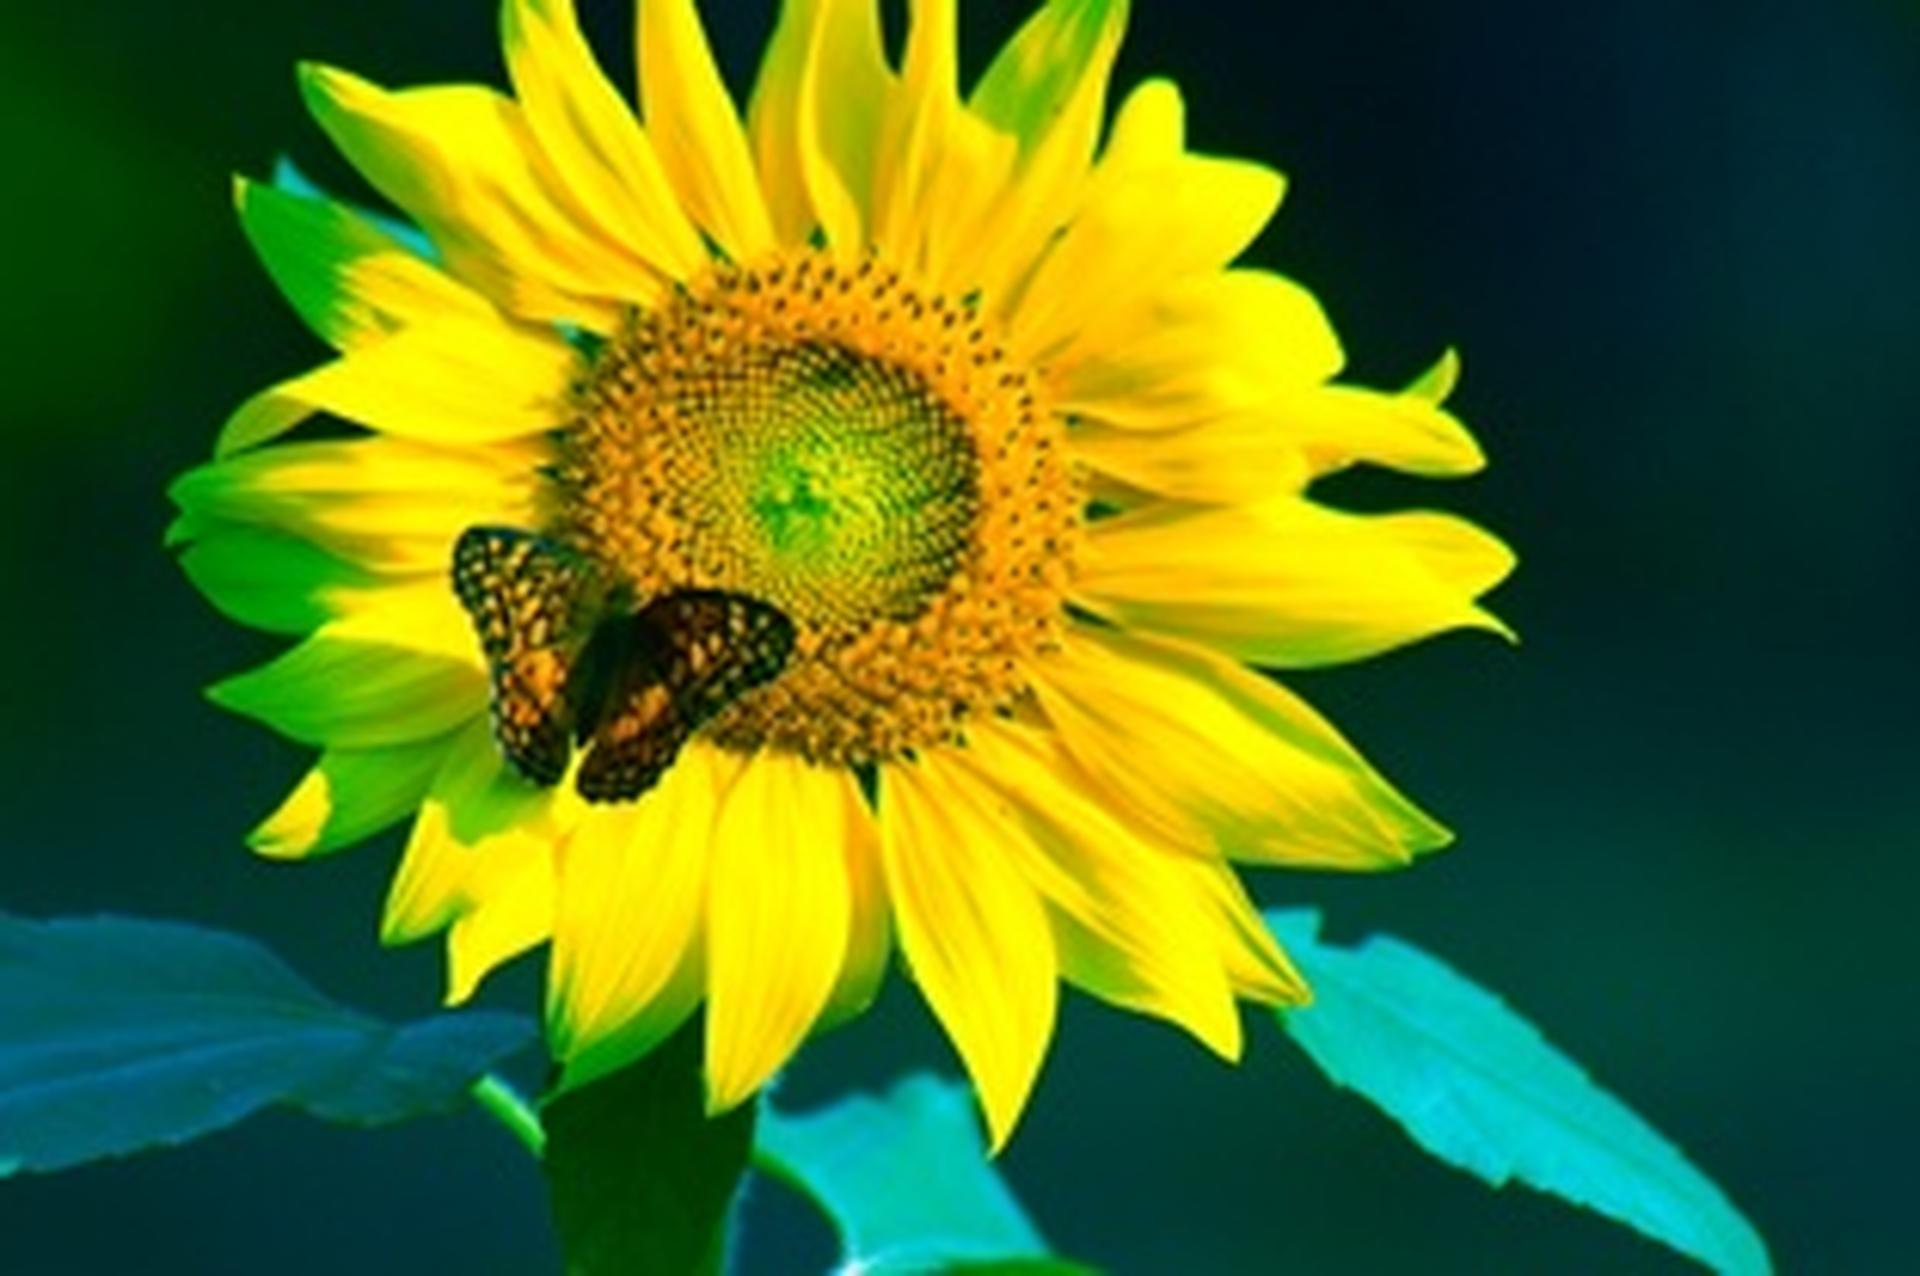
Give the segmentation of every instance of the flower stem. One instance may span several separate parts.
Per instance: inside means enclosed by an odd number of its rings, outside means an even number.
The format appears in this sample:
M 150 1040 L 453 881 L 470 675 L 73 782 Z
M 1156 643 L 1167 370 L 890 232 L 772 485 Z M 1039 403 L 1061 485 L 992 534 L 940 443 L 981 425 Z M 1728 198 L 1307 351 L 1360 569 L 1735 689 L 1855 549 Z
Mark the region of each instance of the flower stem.
M 545 1157 L 546 1133 L 538 1113 L 530 1102 L 501 1077 L 488 1072 L 472 1085 L 470 1092 L 475 1101 L 483 1110 L 496 1119 L 538 1159 Z
M 550 1143 L 544 1162 L 556 1227 L 568 1276 L 718 1276 L 726 1270 L 730 1214 L 752 1146 L 754 1107 L 750 1103 L 715 1117 L 707 1114 L 701 1071 L 702 1035 L 696 1018 L 642 1058 L 602 1078 L 564 1092 L 543 1106 Z

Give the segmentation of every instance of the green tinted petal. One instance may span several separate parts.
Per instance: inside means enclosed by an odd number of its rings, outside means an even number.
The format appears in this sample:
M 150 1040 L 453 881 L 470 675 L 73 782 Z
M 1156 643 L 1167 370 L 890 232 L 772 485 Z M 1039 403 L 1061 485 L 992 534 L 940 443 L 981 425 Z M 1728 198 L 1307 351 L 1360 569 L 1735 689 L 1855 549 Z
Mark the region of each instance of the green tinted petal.
M 339 591 L 368 587 L 375 582 L 372 574 L 323 550 L 308 541 L 260 528 L 218 525 L 205 531 L 181 556 L 182 569 L 220 611 L 243 624 L 277 633 L 304 634 L 340 614 L 340 606 L 329 600 Z
M 275 283 L 312 331 L 339 349 L 375 339 L 402 326 L 449 313 L 485 314 L 487 304 L 375 225 L 342 204 L 236 178 L 234 195 L 243 228 Z
M 341 639 L 322 631 L 274 660 L 210 687 L 207 694 L 217 705 L 263 722 L 288 737 L 310 745 L 364 748 L 412 742 L 447 732 L 485 709 L 485 677 L 477 665 L 394 645 Z
M 359 842 L 401 820 L 419 805 L 450 746 L 451 737 L 443 736 L 410 743 L 365 749 L 328 749 L 282 804 L 248 836 L 249 846 L 270 858 L 301 858 L 321 855 Z
M 1102 45 L 1117 44 L 1127 19 L 1127 0 L 1053 0 L 1037 12 L 1001 50 L 975 88 L 968 104 L 989 123 L 1021 138 L 1023 145 L 1031 143 L 1065 108 L 1088 68 L 1100 59 Z

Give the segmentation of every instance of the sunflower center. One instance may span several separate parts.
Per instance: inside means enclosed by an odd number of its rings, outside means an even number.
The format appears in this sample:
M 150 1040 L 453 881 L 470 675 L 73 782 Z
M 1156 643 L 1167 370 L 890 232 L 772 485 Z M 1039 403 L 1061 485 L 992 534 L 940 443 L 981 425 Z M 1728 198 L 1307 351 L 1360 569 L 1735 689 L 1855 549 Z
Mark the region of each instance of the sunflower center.
M 684 587 L 743 592 L 783 609 L 796 625 L 795 653 L 781 677 L 732 704 L 707 730 L 730 748 L 786 747 L 819 761 L 866 763 L 958 737 L 968 716 L 1010 707 L 1023 690 L 1026 660 L 1054 642 L 1082 504 L 1054 418 L 1038 401 L 1038 379 L 1011 359 L 966 305 L 920 291 L 872 261 L 847 268 L 811 254 L 757 268 L 724 267 L 654 310 L 639 312 L 591 360 L 562 438 L 548 529 L 606 565 L 641 599 Z
M 695 538 L 707 574 L 781 607 L 799 620 L 821 623 L 919 615 L 958 567 L 977 506 L 977 464 L 963 423 L 916 376 L 838 345 L 798 340 L 737 350 L 697 406 L 700 429 L 681 433 L 675 468 L 688 479 L 683 504 L 702 533 Z

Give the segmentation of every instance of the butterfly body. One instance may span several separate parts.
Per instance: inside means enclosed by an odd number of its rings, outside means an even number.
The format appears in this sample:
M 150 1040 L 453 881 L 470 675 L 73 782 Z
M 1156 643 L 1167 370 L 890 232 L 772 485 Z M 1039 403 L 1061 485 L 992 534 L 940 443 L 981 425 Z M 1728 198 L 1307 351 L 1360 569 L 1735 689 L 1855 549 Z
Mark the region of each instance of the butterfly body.
M 688 589 L 661 594 L 636 609 L 593 563 L 548 538 L 512 528 L 475 527 L 464 532 L 455 546 L 453 577 L 457 597 L 473 619 L 489 666 L 495 739 L 511 764 L 533 783 L 552 786 L 564 778 L 575 746 L 586 750 L 574 783 L 589 802 L 635 800 L 657 783 L 688 739 L 743 694 L 779 676 L 791 652 L 795 630 L 784 612 L 751 596 L 718 590 Z

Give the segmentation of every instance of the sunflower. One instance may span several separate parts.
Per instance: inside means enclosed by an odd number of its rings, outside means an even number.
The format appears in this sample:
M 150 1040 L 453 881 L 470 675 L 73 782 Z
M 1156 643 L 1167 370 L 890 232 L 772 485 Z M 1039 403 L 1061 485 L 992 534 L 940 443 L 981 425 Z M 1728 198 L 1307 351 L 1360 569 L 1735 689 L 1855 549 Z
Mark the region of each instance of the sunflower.
M 381 929 L 392 944 L 446 932 L 453 1002 L 504 960 L 548 942 L 548 1039 L 569 1086 L 623 1067 L 703 1010 L 707 1101 L 718 1112 L 752 1096 L 811 1033 L 864 1007 L 897 949 L 975 1082 L 996 1147 L 1013 1128 L 1047 1050 L 1062 978 L 1108 1002 L 1175 1022 L 1229 1060 L 1241 1049 L 1237 999 L 1299 1005 L 1309 991 L 1257 918 L 1232 863 L 1362 871 L 1401 865 L 1449 837 L 1267 673 L 1357 659 L 1454 627 L 1500 628 L 1475 600 L 1512 566 L 1497 540 L 1440 513 L 1344 513 L 1308 497 L 1315 478 L 1357 462 L 1439 477 L 1476 471 L 1482 453 L 1441 403 L 1456 375 L 1451 354 L 1403 392 L 1334 384 L 1343 353 L 1315 298 L 1286 277 L 1232 264 L 1276 212 L 1284 181 L 1265 166 L 1188 151 L 1176 87 L 1147 81 L 1107 119 L 1107 85 L 1125 20 L 1120 0 L 1051 0 L 960 94 L 954 0 L 912 2 L 898 63 L 885 52 L 877 0 L 785 0 L 743 118 L 730 99 L 690 0 L 640 0 L 637 112 L 600 72 L 567 0 L 505 0 L 502 27 L 512 95 L 469 84 L 389 91 L 337 68 L 302 66 L 299 86 L 322 130 L 411 227 L 299 189 L 238 180 L 239 219 L 276 283 L 337 358 L 254 395 L 227 420 L 213 459 L 174 483 L 185 572 L 229 616 L 299 640 L 281 656 L 212 687 L 213 700 L 321 752 L 317 764 L 250 839 L 268 857 L 312 858 L 412 821 Z

